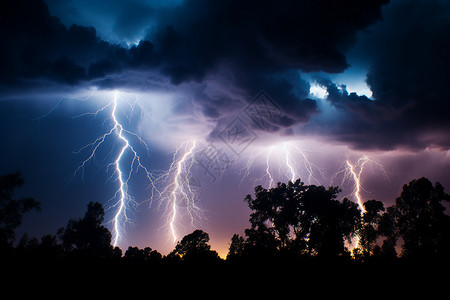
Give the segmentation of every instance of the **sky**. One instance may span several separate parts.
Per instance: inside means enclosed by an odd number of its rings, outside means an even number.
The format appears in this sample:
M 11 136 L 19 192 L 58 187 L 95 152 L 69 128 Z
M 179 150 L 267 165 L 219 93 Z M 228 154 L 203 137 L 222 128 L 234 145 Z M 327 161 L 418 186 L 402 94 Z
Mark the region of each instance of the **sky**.
M 268 188 L 298 178 L 307 184 L 340 186 L 339 198 L 347 197 L 353 201 L 375 199 L 391 206 L 404 184 L 423 176 L 450 188 L 450 104 L 446 79 L 450 77 L 450 2 L 445 0 L 294 1 L 118 0 L 105 1 L 95 0 L 5 0 L 0 5 L 0 172 L 4 174 L 20 170 L 27 183 L 17 193 L 33 197 L 42 203 L 42 211 L 27 214 L 18 233 L 39 237 L 66 225 L 69 219 L 82 217 L 89 201 L 100 201 L 106 209 L 105 224 L 112 233 L 114 244 L 125 250 L 128 246 L 151 247 L 166 255 L 184 235 L 199 227 L 210 234 L 212 248 L 224 256 L 233 233 L 244 234 L 250 212 L 243 199 L 258 185 Z

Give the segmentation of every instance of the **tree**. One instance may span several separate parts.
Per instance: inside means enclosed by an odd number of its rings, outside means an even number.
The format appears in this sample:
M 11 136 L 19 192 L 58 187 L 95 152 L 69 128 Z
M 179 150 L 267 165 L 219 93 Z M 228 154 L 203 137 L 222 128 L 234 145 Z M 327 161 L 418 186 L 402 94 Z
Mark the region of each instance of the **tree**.
M 324 186 L 306 185 L 299 180 L 287 184 L 278 183 L 276 188 L 265 189 L 260 186 L 255 188 L 255 198 L 248 194 L 245 199 L 252 211 L 250 218 L 251 228 L 246 230 L 247 240 L 246 247 L 256 248 L 261 250 L 268 251 L 287 249 L 294 249 L 301 254 L 318 255 L 323 257 L 343 255 L 345 251 L 344 240 L 351 238 L 359 221 L 360 212 L 356 204 L 346 199 L 341 202 L 335 199 L 340 191 L 338 187 L 329 187 L 327 190 Z
M 382 217 L 382 214 L 385 210 L 383 203 L 379 201 L 375 200 L 368 200 L 363 204 L 366 211 L 362 214 L 362 220 L 360 228 L 358 229 L 359 243 L 365 256 L 369 256 L 373 254 L 373 250 L 376 245 L 376 240 L 381 234 L 379 227 L 380 222 Z
M 243 237 L 238 234 L 234 234 L 232 237 L 230 246 L 229 247 L 229 251 L 227 255 L 227 260 L 230 260 L 243 255 L 244 253 L 245 245 L 245 241 L 244 237 Z
M 125 253 L 125 257 L 124 255 L 125 260 L 131 263 L 151 263 L 160 262 L 162 258 L 161 254 L 155 250 L 153 250 L 149 247 L 145 247 L 144 249 L 140 249 L 137 247 L 133 247 L 129 246 L 129 247 Z
M 101 204 L 97 202 L 90 202 L 88 205 L 87 211 L 83 219 L 74 220 L 74 219 L 69 220 L 67 227 L 64 229 L 60 230 L 60 235 L 63 242 L 63 245 L 66 251 L 70 251 L 75 249 L 82 252 L 98 256 L 108 256 L 112 254 L 111 238 L 111 234 L 107 228 L 102 225 L 104 218 L 104 210 Z
M 39 245 L 38 250 L 40 258 L 41 259 L 45 259 L 49 260 L 54 259 L 63 255 L 63 248 L 62 244 L 60 244 L 56 235 L 46 234 L 41 237 L 41 242 Z
M 40 210 L 40 203 L 34 199 L 29 197 L 23 197 L 16 200 L 14 193 L 16 189 L 22 186 L 25 182 L 20 172 L 16 172 L 1 176 L 0 177 L 0 251 L 4 250 L 7 248 L 11 247 L 15 239 L 15 230 L 21 225 L 23 214 L 33 210 Z
M 304 227 L 310 227 L 309 231 L 307 244 L 312 253 L 324 258 L 335 258 L 347 254 L 344 241 L 349 240 L 354 236 L 356 227 L 360 219 L 360 211 L 357 204 L 345 198 L 341 202 L 335 199 L 338 190 L 331 187 L 327 190 L 322 186 L 320 187 L 315 187 L 311 196 L 308 200 L 314 202 L 313 207 L 305 208 L 305 215 L 309 215 L 306 222 L 300 225 Z
M 183 238 L 176 246 L 171 255 L 178 255 L 182 257 L 186 261 L 203 261 L 216 260 L 218 259 L 218 255 L 216 251 L 210 250 L 209 239 L 209 234 L 197 228 L 195 231 L 183 237 Z
M 246 196 L 245 200 L 252 211 L 250 218 L 251 228 L 244 230 L 247 237 L 247 245 L 257 251 L 261 252 L 273 252 L 274 250 L 287 247 L 291 231 L 296 230 L 298 222 L 298 214 L 301 204 L 298 200 L 298 195 L 306 189 L 302 181 L 298 180 L 295 183 L 289 182 L 290 184 L 278 183 L 277 187 L 270 189 L 265 189 L 261 186 L 255 187 L 255 199 L 250 195 Z
M 396 229 L 396 209 L 394 204 L 393 206 L 389 206 L 386 210 L 380 217 L 378 225 L 378 231 L 379 235 L 385 237 L 381 248 L 380 255 L 384 260 L 391 260 L 397 258 L 397 252 L 395 247 L 397 242 L 398 237 L 398 233 Z
M 426 178 L 422 177 L 414 180 L 404 185 L 400 197 L 396 198 L 394 209 L 392 213 L 395 223 L 396 234 L 403 239 L 403 256 L 409 258 L 422 258 L 448 255 L 450 248 L 450 217 L 444 214 L 445 208 L 442 204 L 443 201 L 450 202 L 450 195 L 444 192 L 443 186 L 438 182 L 434 185 Z

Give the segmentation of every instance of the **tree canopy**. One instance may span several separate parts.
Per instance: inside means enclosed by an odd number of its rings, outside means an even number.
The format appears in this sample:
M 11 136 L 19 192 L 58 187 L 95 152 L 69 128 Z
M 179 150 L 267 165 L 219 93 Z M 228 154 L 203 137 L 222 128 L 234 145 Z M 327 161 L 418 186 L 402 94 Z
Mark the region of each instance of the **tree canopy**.
M 366 261 L 374 259 L 388 261 L 398 258 L 398 250 L 402 259 L 411 260 L 434 259 L 449 260 L 450 246 L 450 217 L 444 213 L 445 209 L 444 202 L 449 202 L 450 196 L 444 192 L 443 186 L 437 182 L 434 186 L 428 179 L 421 177 L 404 185 L 400 196 L 396 199 L 394 204 L 386 208 L 382 202 L 375 200 L 369 200 L 363 203 L 365 211 L 361 211 L 357 204 L 345 198 L 340 201 L 336 199 L 340 191 L 338 187 L 329 187 L 306 185 L 299 180 L 286 183 L 278 183 L 276 187 L 268 189 L 259 186 L 255 188 L 254 196 L 246 195 L 245 200 L 252 211 L 249 219 L 251 227 L 245 230 L 245 237 L 235 234 L 232 238 L 229 249 L 228 258 L 259 256 L 271 257 L 288 253 L 303 257 L 334 258 L 345 257 L 350 260 L 350 254 L 355 260 Z
M 196 229 L 191 233 L 184 236 L 182 240 L 178 242 L 174 250 L 171 254 L 180 256 L 186 261 L 212 261 L 217 260 L 218 256 L 217 252 L 212 250 L 210 245 L 208 244 L 209 240 L 209 234 L 200 229 Z
M 108 255 L 112 252 L 111 239 L 111 232 L 103 225 L 104 217 L 104 210 L 102 205 L 97 202 L 90 202 L 87 207 L 87 211 L 82 219 L 73 219 L 69 220 L 67 227 L 60 229 L 59 233 L 66 251 L 77 250 L 80 252 L 88 253 L 96 255 Z
M 338 187 L 332 187 L 326 188 L 322 186 L 306 185 L 300 180 L 288 184 L 280 183 L 275 188 L 265 189 L 261 186 L 255 187 L 255 198 L 248 194 L 245 200 L 252 211 L 250 218 L 251 227 L 245 231 L 247 238 L 247 248 L 258 251 L 292 250 L 300 254 L 319 255 L 323 257 L 343 256 L 346 251 L 344 244 L 345 240 L 349 240 L 354 236 L 356 227 L 360 219 L 360 212 L 357 205 L 347 199 L 340 201 L 336 200 L 337 195 L 340 191 Z
M 12 246 L 15 239 L 15 230 L 21 225 L 23 214 L 33 210 L 40 210 L 41 207 L 39 202 L 33 198 L 27 197 L 16 198 L 15 193 L 16 189 L 21 187 L 25 182 L 25 181 L 20 172 L 16 172 L 0 176 L 0 252 Z
M 391 233 L 392 238 L 400 237 L 403 241 L 402 249 L 404 257 L 415 258 L 420 258 L 449 255 L 450 251 L 450 217 L 444 213 L 445 209 L 443 202 L 450 202 L 450 195 L 444 192 L 443 186 L 438 182 L 434 185 L 426 178 L 422 177 L 414 180 L 404 185 L 400 196 L 395 201 L 394 209 L 390 211 L 391 217 L 393 219 Z

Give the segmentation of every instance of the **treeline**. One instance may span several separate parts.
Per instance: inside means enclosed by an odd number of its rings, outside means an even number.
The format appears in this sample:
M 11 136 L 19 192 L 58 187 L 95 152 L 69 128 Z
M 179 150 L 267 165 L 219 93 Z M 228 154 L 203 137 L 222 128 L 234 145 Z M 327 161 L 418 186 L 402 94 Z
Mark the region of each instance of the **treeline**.
M 426 178 L 422 177 L 405 184 L 401 193 L 392 206 L 386 207 L 382 202 L 375 200 L 366 201 L 362 212 L 357 204 L 345 198 L 341 201 L 335 200 L 340 190 L 337 186 L 326 188 L 322 186 L 306 185 L 299 180 L 287 184 L 279 183 L 276 188 L 265 189 L 260 186 L 255 188 L 255 196 L 248 195 L 245 200 L 252 211 L 250 218 L 251 228 L 245 230 L 245 237 L 235 234 L 232 239 L 227 259 L 239 261 L 265 257 L 286 257 L 291 260 L 318 261 L 387 262 L 401 261 L 406 262 L 430 261 L 445 262 L 450 261 L 450 217 L 444 213 L 445 209 L 444 202 L 450 202 L 450 197 L 439 182 L 434 185 Z
M 142 248 L 130 247 L 123 253 L 121 249 L 111 245 L 111 234 L 104 224 L 104 209 L 98 201 L 89 203 L 84 218 L 70 219 L 66 227 L 59 229 L 56 234 L 45 235 L 39 240 L 25 235 L 15 244 L 15 230 L 21 223 L 22 215 L 28 211 L 40 209 L 40 204 L 32 198 L 15 199 L 14 190 L 25 182 L 19 172 L 0 176 L 0 260 L 11 263 L 50 262 L 87 263 L 98 262 L 113 265 L 179 265 L 183 264 L 206 265 L 259 263 L 295 263 L 334 262 L 358 264 L 408 262 L 449 262 L 450 244 L 450 217 L 444 213 L 445 209 L 444 202 L 450 202 L 450 197 L 439 182 L 434 185 L 426 178 L 415 179 L 404 185 L 401 194 L 392 206 L 386 207 L 381 201 L 371 200 L 364 202 L 364 212 L 356 204 L 345 198 L 340 201 L 336 199 L 340 191 L 338 187 L 307 185 L 300 181 L 278 184 L 276 188 L 266 189 L 260 186 L 256 187 L 254 196 L 247 195 L 245 199 L 252 211 L 249 219 L 251 226 L 245 230 L 245 235 L 233 235 L 226 260 L 222 260 L 209 244 L 209 234 L 198 229 L 179 241 L 172 252 L 165 256 L 150 247 Z

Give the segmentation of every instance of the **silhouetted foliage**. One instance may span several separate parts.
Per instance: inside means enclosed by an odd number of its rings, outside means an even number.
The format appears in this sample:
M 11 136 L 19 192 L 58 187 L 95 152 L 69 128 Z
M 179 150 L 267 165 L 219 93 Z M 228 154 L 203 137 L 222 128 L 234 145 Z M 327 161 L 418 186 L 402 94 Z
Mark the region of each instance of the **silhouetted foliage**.
M 124 257 L 127 262 L 132 263 L 156 263 L 161 262 L 162 258 L 161 254 L 155 250 L 153 250 L 149 247 L 145 247 L 144 249 L 140 249 L 137 247 L 132 247 L 130 246 L 126 252 Z
M 15 230 L 22 224 L 22 217 L 24 213 L 34 210 L 40 210 L 40 203 L 34 199 L 29 197 L 23 197 L 16 200 L 14 193 L 16 189 L 21 187 L 25 182 L 20 172 L 16 172 L 1 176 L 0 177 L 0 253 L 11 247 L 15 239 Z
M 208 262 L 212 262 L 218 260 L 218 255 L 216 251 L 210 250 L 209 239 L 209 234 L 202 230 L 198 229 L 193 232 L 183 237 L 183 239 L 178 243 L 173 251 L 173 255 L 177 255 L 181 257 L 184 261 Z
M 379 262 L 390 263 L 411 263 L 420 261 L 449 262 L 450 244 L 450 217 L 444 213 L 445 209 L 443 202 L 450 202 L 450 197 L 439 182 L 434 185 L 426 178 L 420 178 L 405 184 L 400 196 L 395 200 L 395 204 L 387 207 L 380 201 L 369 200 L 364 203 L 365 212 L 361 212 L 357 204 L 345 198 L 340 201 L 336 199 L 340 191 L 338 187 L 329 187 L 306 185 L 301 181 L 278 183 L 276 187 L 267 189 L 257 185 L 254 197 L 248 195 L 244 198 L 250 209 L 250 228 L 245 230 L 245 237 L 235 233 L 231 239 L 227 258 L 228 265 L 263 266 L 274 268 L 280 265 L 290 267 L 292 263 L 308 265 L 312 263 L 323 262 L 327 265 L 332 262 L 349 264 L 377 266 Z M 177 244 L 172 252 L 165 256 L 149 247 L 141 248 L 129 246 L 123 256 L 121 248 L 111 246 L 111 232 L 103 225 L 105 214 L 102 205 L 97 202 L 90 202 L 83 218 L 70 220 L 65 228 L 60 229 L 56 235 L 45 235 L 39 240 L 26 234 L 19 240 L 16 247 L 12 247 L 15 228 L 20 224 L 22 213 L 39 208 L 39 203 L 31 198 L 14 199 L 13 190 L 24 182 L 19 173 L 0 176 L 1 198 L 0 222 L 3 246 L 8 247 L 12 260 L 2 260 L 22 265 L 60 263 L 71 268 L 77 266 L 110 266 L 114 269 L 123 267 L 138 270 L 142 266 L 151 266 L 160 271 L 186 267 L 190 272 L 199 265 L 217 265 L 222 261 L 215 250 L 211 250 L 209 234 L 199 228 L 183 237 Z M 356 241 L 358 246 L 350 253 L 348 246 Z M 401 249 L 400 258 L 396 253 Z M 5 212 L 12 212 L 11 217 Z
M 90 202 L 86 213 L 83 219 L 73 219 L 69 220 L 67 227 L 59 232 L 63 243 L 64 249 L 67 251 L 75 250 L 80 253 L 98 256 L 108 256 L 112 255 L 111 234 L 107 228 L 102 225 L 104 218 L 104 210 L 101 204 L 97 202 Z
M 376 242 L 381 233 L 379 229 L 379 224 L 382 217 L 382 214 L 385 210 L 383 203 L 379 201 L 373 200 L 368 200 L 363 204 L 366 211 L 363 213 L 361 223 L 358 229 L 359 245 L 360 246 L 364 256 L 368 256 L 373 255 L 376 248 L 375 252 L 380 251 L 377 247 Z
M 394 228 L 391 232 L 391 238 L 401 237 L 403 241 L 402 249 L 404 257 L 411 259 L 423 259 L 427 257 L 448 256 L 450 252 L 450 217 L 444 214 L 445 207 L 441 203 L 450 201 L 450 195 L 444 192 L 443 186 L 438 182 L 433 186 L 431 182 L 426 178 L 422 178 L 413 180 L 408 184 L 404 185 L 400 196 L 396 199 L 394 208 L 391 212 Z
M 419 178 L 403 186 L 403 191 L 392 206 L 385 208 L 382 202 L 370 199 L 364 203 L 365 213 L 361 212 L 356 204 L 345 198 L 341 201 L 335 200 L 340 190 L 336 187 L 326 188 L 322 186 L 306 185 L 299 180 L 287 184 L 279 183 L 275 188 L 265 189 L 261 186 L 255 187 L 255 198 L 248 194 L 245 199 L 252 211 L 250 218 L 251 227 L 245 230 L 246 239 L 236 234 L 232 238 L 228 255 L 229 260 L 280 256 L 299 257 L 314 257 L 332 259 L 343 257 L 348 259 L 350 254 L 344 243 L 358 240 L 358 247 L 353 250 L 353 256 L 356 261 L 362 262 L 377 261 L 392 262 L 397 259 L 397 247 L 402 249 L 401 257 L 403 261 L 430 259 L 439 260 L 449 260 L 450 246 L 450 217 L 444 213 L 445 208 L 441 203 L 450 201 L 450 197 L 439 182 L 434 185 L 426 178 Z
M 229 247 L 229 251 L 227 255 L 227 260 L 232 260 L 240 257 L 244 254 L 245 246 L 245 241 L 244 237 L 243 237 L 238 234 L 234 234 L 232 237 L 230 246 Z
M 379 235 L 385 238 L 383 242 L 380 251 L 380 256 L 385 260 L 392 260 L 397 258 L 396 241 L 397 243 L 397 235 L 395 227 L 395 213 L 396 209 L 395 205 L 387 207 L 384 213 L 380 217 L 378 227 L 378 231 Z
M 330 187 L 326 189 L 322 186 L 306 185 L 299 180 L 287 184 L 279 183 L 276 188 L 265 189 L 260 186 L 255 188 L 255 199 L 248 194 L 245 199 L 253 212 L 250 216 L 251 228 L 245 231 L 247 238 L 245 247 L 247 251 L 269 254 L 279 250 L 290 250 L 300 254 L 306 254 L 311 256 L 332 257 L 342 256 L 347 253 L 343 242 L 350 239 L 355 233 L 355 229 L 360 219 L 360 212 L 356 204 L 346 199 L 341 202 L 335 199 L 340 190 L 336 187 Z

